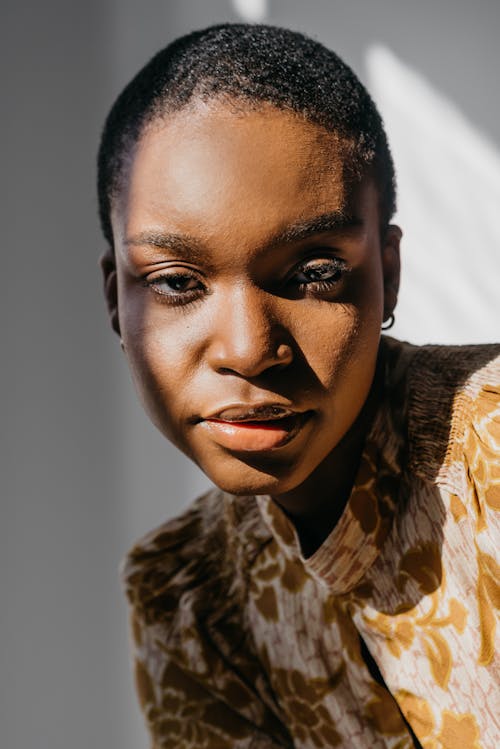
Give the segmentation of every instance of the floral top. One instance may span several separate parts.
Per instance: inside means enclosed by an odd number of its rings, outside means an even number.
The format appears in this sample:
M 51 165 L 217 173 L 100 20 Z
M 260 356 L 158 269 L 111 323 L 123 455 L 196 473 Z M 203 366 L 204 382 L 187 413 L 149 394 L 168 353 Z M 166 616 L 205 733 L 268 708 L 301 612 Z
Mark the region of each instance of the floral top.
M 336 527 L 312 556 L 304 558 L 294 527 L 270 497 L 233 497 L 215 489 L 199 499 L 186 513 L 150 533 L 131 550 L 123 564 L 123 577 L 130 602 L 138 694 L 155 749 L 271 749 L 280 747 L 365 749 L 421 747 L 425 749 L 497 749 L 500 745 L 500 674 L 497 617 L 500 600 L 499 532 L 500 524 L 500 348 L 495 346 L 419 347 L 382 338 L 386 389 L 366 443 L 352 494 Z

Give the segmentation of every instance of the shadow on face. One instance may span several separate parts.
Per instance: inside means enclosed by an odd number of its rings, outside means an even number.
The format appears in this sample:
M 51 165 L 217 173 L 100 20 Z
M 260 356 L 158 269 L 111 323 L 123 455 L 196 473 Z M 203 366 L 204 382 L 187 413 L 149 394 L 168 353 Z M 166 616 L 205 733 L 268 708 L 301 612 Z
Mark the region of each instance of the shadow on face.
M 123 340 L 134 381 L 148 414 L 161 431 L 200 466 L 215 483 L 231 493 L 279 494 L 301 486 L 320 465 L 334 455 L 336 446 L 354 425 L 370 391 L 375 369 L 382 319 L 390 314 L 396 302 L 399 267 L 399 229 L 390 226 L 381 236 L 376 186 L 368 176 L 356 182 L 348 177 L 347 150 L 339 137 L 292 114 L 269 106 L 247 110 L 220 103 L 196 103 L 148 126 L 131 154 L 121 190 L 113 205 L 114 256 L 104 263 L 108 301 L 115 326 Z

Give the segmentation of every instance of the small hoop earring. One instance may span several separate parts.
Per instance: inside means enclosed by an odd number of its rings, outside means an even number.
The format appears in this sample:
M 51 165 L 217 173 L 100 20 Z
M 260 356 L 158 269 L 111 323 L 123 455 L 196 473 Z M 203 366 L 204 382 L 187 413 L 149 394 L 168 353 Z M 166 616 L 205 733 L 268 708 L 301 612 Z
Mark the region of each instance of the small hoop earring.
M 277 347 L 276 355 L 279 360 L 287 360 L 287 361 L 293 357 L 293 353 L 290 346 L 287 344 L 282 344 Z
M 392 312 L 386 322 L 382 324 L 381 329 L 385 331 L 393 327 L 393 326 L 395 322 L 395 317 L 393 313 Z
M 125 352 L 125 345 L 123 339 L 120 338 L 120 345 L 123 352 Z

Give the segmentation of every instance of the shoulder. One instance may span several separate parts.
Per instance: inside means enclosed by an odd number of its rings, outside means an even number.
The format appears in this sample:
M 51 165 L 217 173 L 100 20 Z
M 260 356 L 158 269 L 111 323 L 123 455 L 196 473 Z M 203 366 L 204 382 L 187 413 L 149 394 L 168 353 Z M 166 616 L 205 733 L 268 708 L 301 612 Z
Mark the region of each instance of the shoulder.
M 181 605 L 189 600 L 189 606 L 208 613 L 214 609 L 218 598 L 236 597 L 242 593 L 246 568 L 270 535 L 262 520 L 254 497 L 234 497 L 214 488 L 199 498 L 182 514 L 151 531 L 135 543 L 121 563 L 120 574 L 129 602 L 136 612 L 148 623 L 167 621 L 173 617 Z
M 485 382 L 492 378 L 500 381 L 500 344 L 446 345 L 416 345 L 384 336 L 383 343 L 390 370 L 405 376 L 414 387 L 427 382 L 436 387 L 435 397 L 450 392 L 455 392 L 458 387 L 474 382 Z
M 453 477 L 464 462 L 462 458 L 466 444 L 487 443 L 493 448 L 497 433 L 500 407 L 500 344 L 454 346 L 442 346 L 436 345 L 416 346 L 386 338 L 389 389 L 398 394 L 394 401 L 404 404 L 405 417 L 404 422 L 410 468 L 424 479 L 452 481 L 449 488 L 453 490 Z
M 257 659 L 251 634 L 245 620 L 245 589 L 248 567 L 271 535 L 261 518 L 255 497 L 234 497 L 215 489 L 201 497 L 184 513 L 147 534 L 134 545 L 123 561 L 121 573 L 130 605 L 130 629 L 137 692 L 154 747 L 209 747 L 289 746 L 288 733 L 271 707 L 272 698 Z

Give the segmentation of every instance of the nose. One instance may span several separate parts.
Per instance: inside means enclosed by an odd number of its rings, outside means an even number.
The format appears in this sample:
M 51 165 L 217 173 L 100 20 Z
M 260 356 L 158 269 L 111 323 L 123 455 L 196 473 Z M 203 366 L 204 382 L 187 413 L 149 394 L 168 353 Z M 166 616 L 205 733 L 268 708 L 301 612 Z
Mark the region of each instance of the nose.
M 293 361 L 293 350 L 291 344 L 291 335 L 279 320 L 275 308 L 277 300 L 272 300 L 270 295 L 255 287 L 236 287 L 222 297 L 217 310 L 215 323 L 212 329 L 208 357 L 210 366 L 218 372 L 235 373 L 246 378 L 256 377 L 271 368 L 284 368 Z

